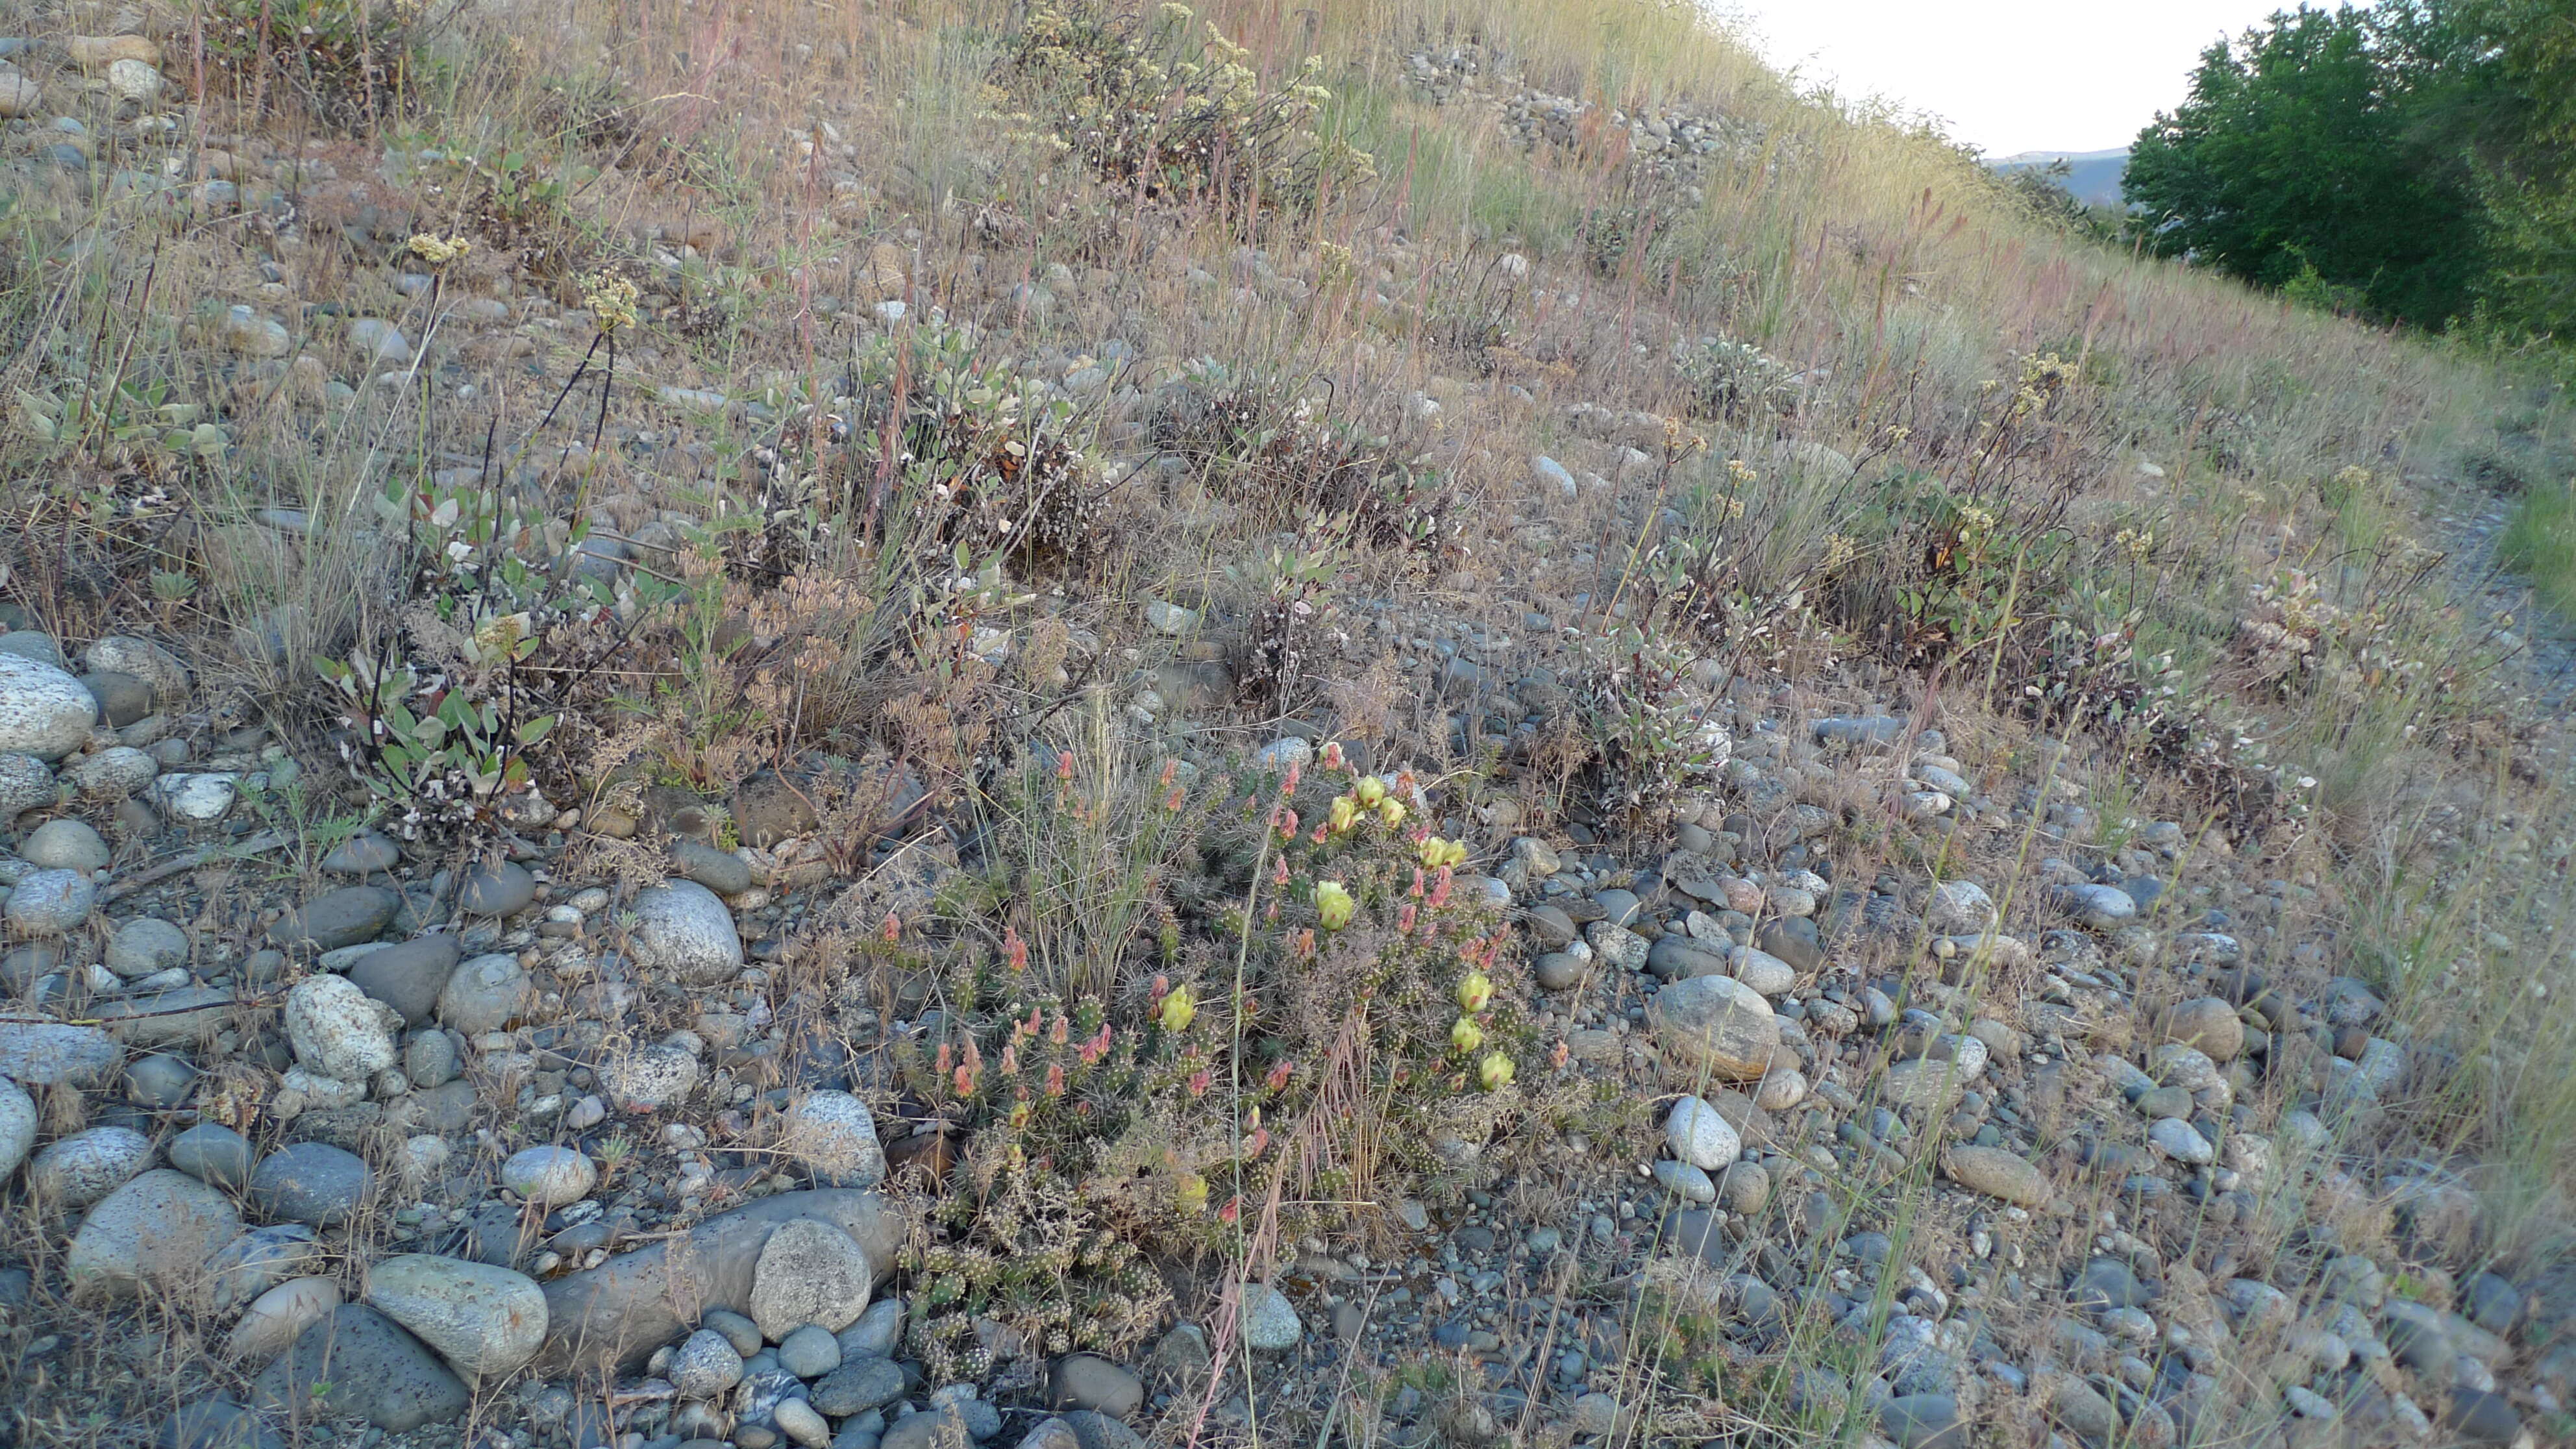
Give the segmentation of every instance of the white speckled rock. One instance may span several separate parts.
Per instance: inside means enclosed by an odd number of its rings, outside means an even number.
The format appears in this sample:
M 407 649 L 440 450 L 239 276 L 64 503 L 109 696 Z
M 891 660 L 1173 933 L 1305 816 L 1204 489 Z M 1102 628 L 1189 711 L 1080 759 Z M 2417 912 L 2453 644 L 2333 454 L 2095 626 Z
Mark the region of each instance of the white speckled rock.
M 694 881 L 674 879 L 639 893 L 634 902 L 636 921 L 630 937 L 630 955 L 645 970 L 666 973 L 684 984 L 709 985 L 728 981 L 741 970 L 744 960 L 742 942 L 730 911 L 720 897 Z
M 803 1161 L 820 1185 L 853 1188 L 874 1186 L 886 1177 L 887 1164 L 870 1110 L 861 1100 L 846 1091 L 813 1091 L 789 1110 L 780 1150 Z
M 109 1126 L 89 1129 L 54 1142 L 36 1154 L 28 1170 L 29 1185 L 38 1196 L 63 1210 L 80 1210 L 88 1207 L 149 1167 L 155 1152 L 149 1140 L 132 1128 Z
M 115 61 L 109 66 L 107 79 L 110 90 L 122 101 L 147 106 L 157 99 L 163 87 L 164 79 L 160 72 L 152 66 L 138 59 L 127 58 Z
M 238 775 L 226 772 L 199 772 L 163 775 L 153 781 L 152 788 L 155 800 L 166 813 L 182 820 L 197 823 L 208 823 L 220 819 L 230 811 L 238 796 Z
M 61 668 L 14 653 L 0 652 L 0 752 L 24 754 L 46 763 L 57 762 L 86 742 L 97 717 L 97 701 L 84 684 Z
M 617 1110 L 632 1112 L 654 1111 L 680 1101 L 697 1085 L 702 1071 L 695 1054 L 677 1040 L 670 1040 L 611 1058 L 598 1069 L 598 1083 Z
M 347 1082 L 359 1082 L 394 1065 L 398 1056 L 393 1034 L 402 1023 L 398 1012 L 371 998 L 347 978 L 321 974 L 298 983 L 288 994 L 284 1015 L 290 1041 L 298 1061 L 316 1074 Z
M 84 796 L 97 799 L 121 799 L 147 790 L 160 771 L 157 762 L 142 750 L 125 746 L 115 746 L 77 759 L 66 768 L 66 776 Z
M 97 885 L 86 876 L 68 869 L 35 870 L 21 880 L 0 910 L 14 934 L 22 936 L 59 936 L 71 932 L 87 920 L 97 900 Z
M 727 1338 L 711 1329 L 699 1329 L 683 1342 L 668 1366 L 667 1377 L 679 1394 L 685 1398 L 710 1399 L 733 1387 L 743 1376 L 743 1359 Z
M 1255 1351 L 1281 1353 L 1295 1349 L 1303 1335 L 1303 1325 L 1289 1300 L 1276 1289 L 1266 1284 L 1248 1283 L 1242 1285 L 1240 1303 L 1241 1331 L 1245 1345 Z
M 1711 1105 L 1695 1095 L 1686 1095 L 1676 1102 L 1665 1122 L 1666 1142 L 1675 1158 L 1706 1171 L 1718 1170 L 1735 1161 L 1743 1149 L 1739 1132 Z
M 370 1271 L 366 1297 L 370 1304 L 428 1343 L 464 1378 L 505 1375 L 530 1360 L 542 1343 L 550 1315 L 542 1289 L 530 1278 L 504 1267 L 428 1254 L 406 1254 L 379 1263 Z
M 599 1177 L 595 1166 L 584 1154 L 567 1147 L 545 1145 L 525 1148 L 504 1161 L 500 1174 L 503 1185 L 524 1199 L 551 1209 L 585 1198 Z
M 30 1095 L 14 1082 L 0 1077 L 0 1183 L 4 1183 L 26 1158 L 33 1144 L 38 1121 L 37 1109 Z
M 0 819 L 10 819 L 27 810 L 54 803 L 58 793 L 52 774 L 45 763 L 24 752 L 0 753 Z
M 1997 921 L 1997 910 L 1987 892 L 1975 882 L 1953 881 L 1934 887 L 1925 907 L 1925 919 L 1934 933 L 1944 935 L 1978 935 L 1991 928 Z
M 834 1224 L 812 1219 L 796 1219 L 779 1226 L 763 1247 L 756 1264 L 750 1298 L 750 1315 L 765 1337 L 774 1342 L 802 1324 L 815 1323 L 835 1333 L 857 1319 L 869 1304 L 875 1273 L 862 1246 Z

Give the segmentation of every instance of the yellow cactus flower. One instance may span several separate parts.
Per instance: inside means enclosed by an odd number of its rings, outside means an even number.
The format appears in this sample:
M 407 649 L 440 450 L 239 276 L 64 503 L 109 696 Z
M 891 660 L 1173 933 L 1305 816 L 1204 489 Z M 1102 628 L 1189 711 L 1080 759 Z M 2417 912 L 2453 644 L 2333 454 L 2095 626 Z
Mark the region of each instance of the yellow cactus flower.
M 1418 847 L 1418 857 L 1425 870 L 1436 870 L 1445 866 L 1454 868 L 1464 862 L 1467 852 L 1463 842 L 1444 840 L 1435 836 L 1424 838 Z
M 1483 1032 L 1471 1016 L 1461 1016 L 1454 1022 L 1450 1032 L 1452 1049 L 1463 1055 L 1474 1052 L 1484 1042 Z
M 1327 823 L 1330 833 L 1338 835 L 1348 832 L 1355 823 L 1359 808 L 1355 799 L 1348 795 L 1335 798 L 1330 804 Z
M 1355 792 L 1362 808 L 1376 808 L 1387 796 L 1388 792 L 1384 781 L 1374 776 L 1360 778 L 1355 787 Z
M 1388 796 L 1377 805 L 1377 813 L 1382 823 L 1389 829 L 1394 829 L 1400 826 L 1405 818 L 1406 812 L 1404 805 L 1392 796 Z
M 1209 1191 L 1207 1181 L 1199 1174 L 1188 1174 L 1179 1181 L 1177 1194 L 1179 1205 L 1184 1212 L 1193 1213 L 1205 1211 Z
M 1488 1092 L 1498 1091 L 1513 1080 L 1516 1073 L 1516 1065 L 1510 1057 L 1500 1052 L 1487 1054 L 1478 1065 L 1478 1075 L 1481 1086 Z
M 1460 1008 L 1471 1014 L 1481 1012 L 1490 1003 L 1494 988 L 1491 979 L 1480 971 L 1471 971 L 1458 982 L 1455 995 Z
M 1165 997 L 1159 1010 L 1159 1022 L 1166 1032 L 1177 1034 L 1186 1030 L 1194 1019 L 1196 1011 L 1195 997 L 1190 987 L 1184 985 L 1174 989 Z
M 1324 881 L 1317 885 L 1314 897 L 1321 925 L 1328 930 L 1338 930 L 1348 925 L 1355 915 L 1356 901 L 1347 888 L 1338 881 Z

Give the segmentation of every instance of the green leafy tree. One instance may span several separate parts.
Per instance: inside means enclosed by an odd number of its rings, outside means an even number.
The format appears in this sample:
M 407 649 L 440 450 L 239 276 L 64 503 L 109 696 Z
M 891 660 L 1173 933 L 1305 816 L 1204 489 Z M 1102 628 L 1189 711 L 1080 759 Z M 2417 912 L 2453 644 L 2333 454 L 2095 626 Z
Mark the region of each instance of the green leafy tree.
M 2480 323 L 2490 332 L 2576 341 L 2576 0 L 2437 0 L 2430 8 L 2449 17 L 2481 58 L 2486 82 L 2476 109 L 2480 196 L 2484 204 L 2490 265 L 2476 287 Z
M 2437 327 L 2466 312 L 2484 269 L 2484 231 L 2471 160 L 2442 118 L 2460 106 L 2462 50 L 2448 24 L 2405 27 L 2350 7 L 2330 12 L 2303 6 L 2204 52 L 2184 103 L 2140 132 L 2123 183 L 2149 247 L 2276 288 L 2297 283 L 2302 296 L 2355 299 L 2372 315 Z M 2411 20 L 2438 19 L 2429 9 L 2400 7 Z

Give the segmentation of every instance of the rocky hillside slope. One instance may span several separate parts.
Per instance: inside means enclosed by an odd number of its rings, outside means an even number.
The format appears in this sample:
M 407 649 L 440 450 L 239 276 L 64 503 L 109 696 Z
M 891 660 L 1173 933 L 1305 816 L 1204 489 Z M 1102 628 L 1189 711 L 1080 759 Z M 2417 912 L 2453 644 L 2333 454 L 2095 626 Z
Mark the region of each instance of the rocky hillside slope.
M 2508 595 L 2442 532 L 2484 478 L 2564 457 L 2513 376 L 2050 235 L 1948 148 L 1805 104 L 1683 15 L 1627 4 L 1159 8 L 261 0 L 114 8 L 82 0 L 26 13 L 0 41 L 0 316 L 10 412 L 0 466 L 0 1433 L 20 1444 L 1120 1449 L 1147 1444 L 2541 1444 L 2576 1434 L 2565 754 Z

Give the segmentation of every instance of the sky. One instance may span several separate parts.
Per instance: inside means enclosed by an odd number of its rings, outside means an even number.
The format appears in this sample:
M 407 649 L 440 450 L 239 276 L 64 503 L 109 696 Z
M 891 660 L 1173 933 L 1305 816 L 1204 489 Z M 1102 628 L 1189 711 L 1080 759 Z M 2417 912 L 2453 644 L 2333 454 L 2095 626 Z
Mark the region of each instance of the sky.
M 1712 0 L 1718 13 L 1743 21 L 1769 61 L 1849 96 L 1880 95 L 1946 120 L 1950 134 L 1992 156 L 2035 150 L 2091 151 L 2126 146 L 2158 110 L 2170 110 L 2185 96 L 2188 76 L 2207 44 L 2258 23 L 2288 0 Z

